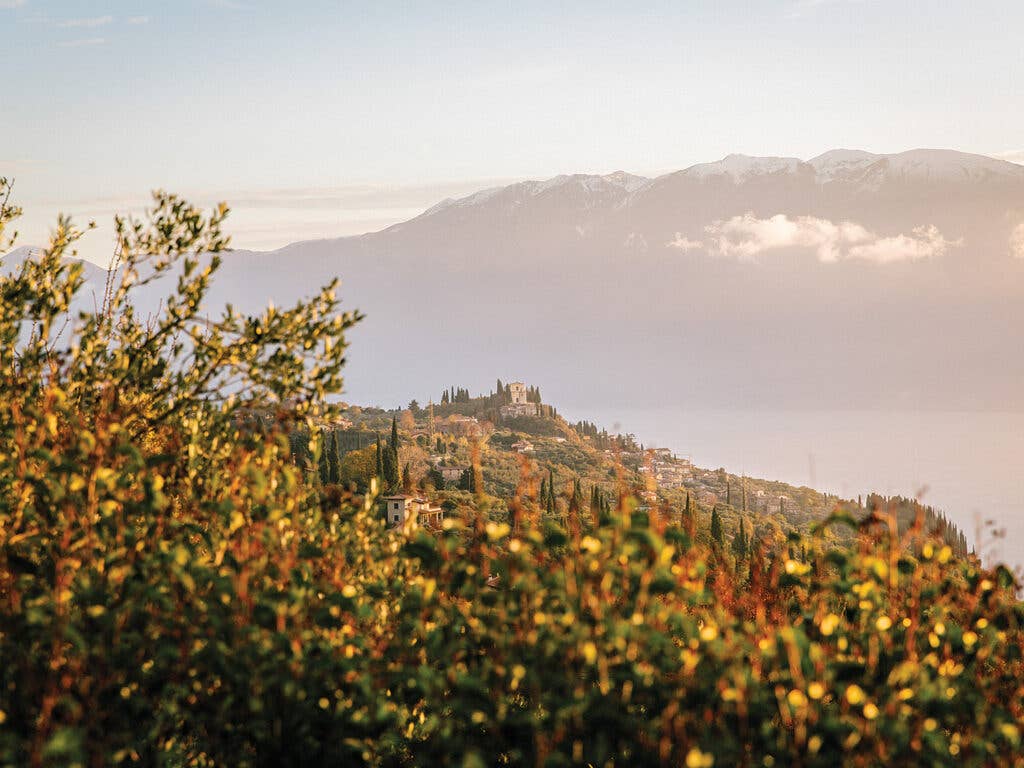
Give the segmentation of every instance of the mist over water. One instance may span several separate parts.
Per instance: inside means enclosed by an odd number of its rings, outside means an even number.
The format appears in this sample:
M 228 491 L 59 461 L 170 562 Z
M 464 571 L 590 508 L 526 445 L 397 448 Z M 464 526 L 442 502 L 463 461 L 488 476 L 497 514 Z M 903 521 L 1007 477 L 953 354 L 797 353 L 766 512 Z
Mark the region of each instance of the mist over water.
M 725 467 L 731 472 L 807 486 L 852 498 L 871 492 L 916 497 L 942 511 L 964 530 L 970 543 L 981 550 L 989 562 L 1002 561 L 1014 567 L 1024 566 L 1024 475 L 1020 464 L 1024 451 L 1024 412 L 695 410 L 627 409 L 594 414 L 568 407 L 563 410 L 569 419 L 583 418 L 636 435 L 646 446 L 668 447 L 703 468 Z M 987 519 L 1006 531 L 1005 538 L 997 540 L 982 526 Z

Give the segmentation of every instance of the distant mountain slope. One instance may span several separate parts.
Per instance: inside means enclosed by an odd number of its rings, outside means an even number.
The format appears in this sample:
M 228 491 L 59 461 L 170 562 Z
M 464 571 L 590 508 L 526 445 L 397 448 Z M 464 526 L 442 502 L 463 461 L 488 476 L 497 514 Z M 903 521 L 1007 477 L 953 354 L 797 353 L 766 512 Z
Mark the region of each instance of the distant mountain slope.
M 241 307 L 293 301 L 337 274 L 343 277 L 343 297 L 369 316 L 353 337 L 351 392 L 356 399 L 399 404 L 425 388 L 441 388 L 451 377 L 474 383 L 483 371 L 510 370 L 543 378 L 558 401 L 585 408 L 611 405 L 842 408 L 851 407 L 1024 408 L 1024 175 L 1024 167 L 991 158 L 943 150 L 916 150 L 890 155 L 835 149 L 812 159 L 730 157 L 651 179 L 624 174 L 566 176 L 523 182 L 440 203 L 412 220 L 363 236 L 298 243 L 271 253 L 236 252 L 227 256 L 210 306 L 230 301 Z

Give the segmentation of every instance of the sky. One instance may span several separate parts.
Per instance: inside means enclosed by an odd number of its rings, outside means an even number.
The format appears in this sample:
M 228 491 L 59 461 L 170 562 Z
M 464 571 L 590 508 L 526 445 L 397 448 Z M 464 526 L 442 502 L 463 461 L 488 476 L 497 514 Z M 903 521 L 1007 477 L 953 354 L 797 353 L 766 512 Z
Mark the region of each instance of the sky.
M 273 248 L 298 240 L 370 231 L 410 217 L 441 199 L 502 182 L 567 173 L 627 170 L 651 176 L 733 153 L 810 157 L 835 146 L 889 152 L 918 147 L 944 147 L 1024 160 L 1024 48 L 1016 31 L 1024 27 L 1024 3 L 1014 0 L 964 2 L 924 0 L 674 0 L 670 2 L 360 2 L 224 0 L 0 0 L 0 174 L 16 178 L 16 197 L 26 210 L 19 242 L 41 245 L 59 210 L 103 224 L 83 245 L 82 255 L 103 262 L 110 250 L 110 219 L 115 211 L 140 211 L 151 188 L 171 189 L 206 205 L 225 198 L 236 210 L 229 227 L 236 247 Z

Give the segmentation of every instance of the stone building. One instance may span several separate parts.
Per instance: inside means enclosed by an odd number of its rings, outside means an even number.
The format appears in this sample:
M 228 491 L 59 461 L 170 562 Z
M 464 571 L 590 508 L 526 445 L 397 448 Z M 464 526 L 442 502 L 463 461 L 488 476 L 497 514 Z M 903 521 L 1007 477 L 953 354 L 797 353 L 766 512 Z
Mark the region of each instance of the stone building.
M 508 385 L 510 398 L 510 403 L 505 405 L 500 408 L 500 413 L 503 418 L 512 418 L 524 416 L 538 416 L 540 412 L 539 404 L 528 402 L 528 393 L 526 385 L 521 382 L 513 382 Z

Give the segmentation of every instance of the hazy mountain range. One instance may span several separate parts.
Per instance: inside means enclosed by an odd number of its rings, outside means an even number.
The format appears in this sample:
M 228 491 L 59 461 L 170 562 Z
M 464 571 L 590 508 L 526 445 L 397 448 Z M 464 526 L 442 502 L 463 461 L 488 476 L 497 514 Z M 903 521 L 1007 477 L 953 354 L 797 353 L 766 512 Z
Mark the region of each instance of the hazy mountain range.
M 639 406 L 854 408 L 1024 409 L 1024 167 L 992 158 L 944 150 L 916 150 L 890 155 L 838 149 L 810 159 L 734 156 L 650 179 L 626 173 L 563 176 L 496 188 L 439 203 L 416 218 L 370 235 L 296 243 L 273 252 L 236 252 L 226 255 L 213 300 L 251 309 L 272 299 L 280 305 L 295 300 L 334 275 L 342 276 L 345 301 L 369 316 L 353 337 L 348 389 L 352 400 L 394 405 L 452 384 L 484 389 L 498 376 L 539 383 L 547 399 L 580 407 Z M 6 257 L 6 270 L 25 252 Z

